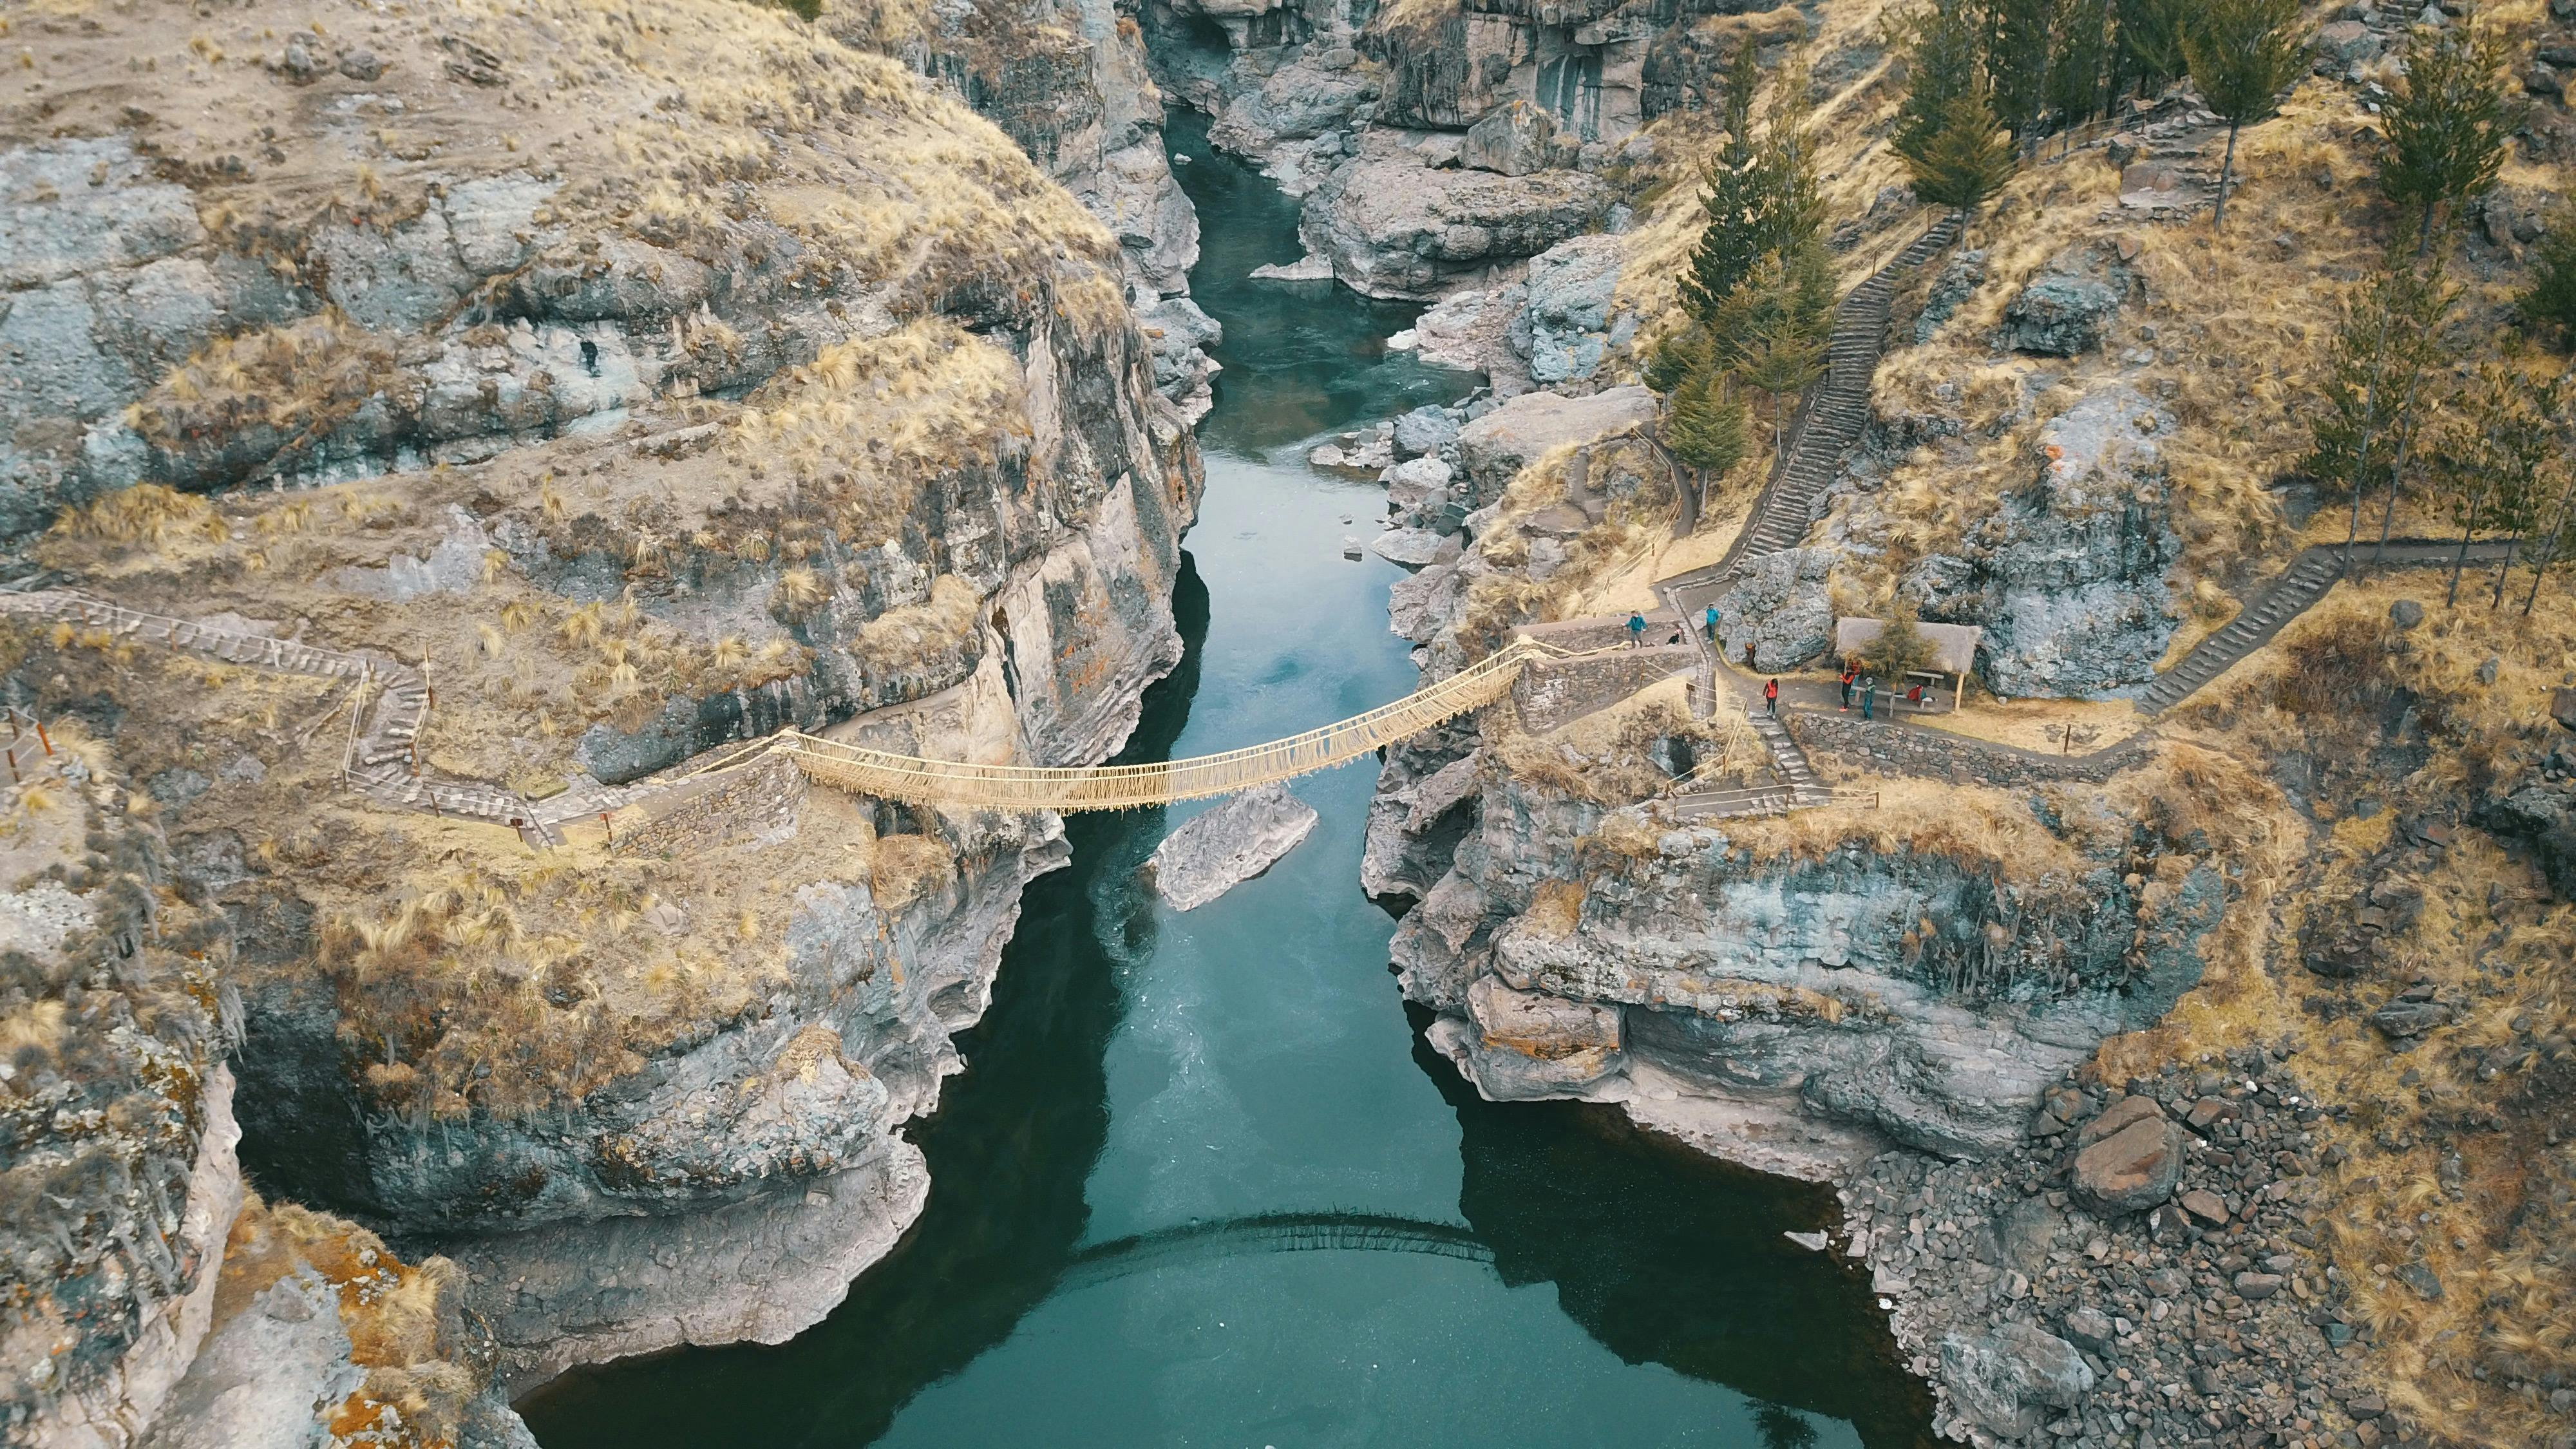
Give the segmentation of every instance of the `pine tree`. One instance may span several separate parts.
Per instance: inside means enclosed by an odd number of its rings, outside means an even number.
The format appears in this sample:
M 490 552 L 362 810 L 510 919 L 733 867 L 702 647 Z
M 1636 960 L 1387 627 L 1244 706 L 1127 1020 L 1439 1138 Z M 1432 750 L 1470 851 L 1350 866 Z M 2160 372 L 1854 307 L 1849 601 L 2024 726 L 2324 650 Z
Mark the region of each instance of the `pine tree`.
M 2182 36 L 2195 11 L 2196 0 L 2116 0 L 2118 46 L 2122 71 L 2134 89 L 2149 94 L 2156 94 L 2188 72 L 2188 62 L 2182 47 Z
M 1912 604 L 1901 600 L 1892 605 L 1878 635 L 1861 651 L 1862 663 L 1895 690 L 1907 674 L 1930 671 L 1938 657 L 1938 647 L 1920 628 L 1917 610 Z
M 2323 408 L 2313 424 L 2313 446 L 2302 468 L 2320 483 L 2349 493 L 2350 519 L 2345 555 L 2346 570 L 2353 566 L 2364 500 L 2375 492 L 2384 492 L 2383 549 L 2419 419 L 2426 376 L 2442 359 L 2441 321 L 2454 295 L 2443 283 L 2438 266 L 2422 270 L 2394 255 L 2346 300 L 2320 391 Z
M 2052 27 L 2058 0 L 1984 0 L 1986 68 L 1996 115 L 2025 147 L 2034 146 L 2048 110 L 2050 72 L 2055 50 Z
M 2385 111 L 2386 133 L 2379 160 L 2382 192 L 2416 223 L 2418 255 L 2429 249 L 2436 223 L 2454 216 L 2459 207 L 2493 188 L 2503 163 L 2508 139 L 2520 123 L 2520 108 L 2509 101 L 2502 86 L 2506 51 L 2500 36 L 2447 30 L 2433 45 L 2410 47 L 2404 87 Z
M 1739 48 L 1724 80 L 1722 122 L 1727 140 L 1704 170 L 1704 229 L 1679 286 L 1684 305 L 1692 316 L 1706 320 L 1722 300 L 1740 286 L 1760 256 L 1767 233 L 1772 229 L 1765 192 L 1771 181 L 1764 152 L 1754 137 L 1754 106 L 1761 75 L 1753 45 L 1749 41 Z
M 1771 397 L 1776 454 L 1786 457 L 1793 400 L 1824 374 L 1828 359 L 1830 304 L 1819 309 L 1815 276 L 1823 272 L 1825 298 L 1831 295 L 1830 268 L 1818 246 L 1785 264 L 1778 256 L 1767 257 L 1741 292 L 1741 304 L 1719 335 L 1718 352 L 1738 379 Z
M 2576 207 L 2562 207 L 2551 219 L 2536 251 L 2532 282 L 2517 300 L 2526 326 L 2545 335 L 2554 330 L 2563 349 L 2576 352 Z
M 1747 411 L 1725 374 L 1705 366 L 1686 379 L 1670 395 L 1664 443 L 1674 457 L 1694 470 L 1703 516 L 1706 510 L 1708 485 L 1712 478 L 1722 478 L 1740 464 L 1749 450 L 1750 425 Z
M 1910 158 L 1928 147 L 1944 126 L 1953 99 L 1984 89 L 1981 33 L 1964 0 L 1937 0 L 1928 8 L 1903 15 L 1891 30 L 1890 43 L 1904 54 L 1907 64 L 1907 93 L 1900 107 L 1891 143 L 1898 154 Z
M 2449 421 L 2434 459 L 2434 473 L 2453 521 L 2462 531 L 2445 603 L 2455 605 L 2468 548 L 2477 529 L 2502 530 L 2508 534 L 2508 549 L 2497 576 L 2491 607 L 2501 604 L 2505 573 L 2512 565 L 2522 534 L 2530 529 L 2543 503 L 2544 479 L 2561 460 L 2566 444 L 2556 415 L 2563 395 L 2559 382 L 2509 359 L 2483 364 L 2474 383 L 2448 412 Z
M 2542 476 L 2542 486 L 2550 501 L 2545 510 L 2554 520 L 2548 533 L 2525 557 L 2532 570 L 2532 580 L 2520 612 L 2529 616 L 2547 571 L 2576 557 L 2576 536 L 2569 532 L 2571 522 L 2576 522 L 2576 464 L 2571 464 L 2571 448 L 2560 448 Z
M 2112 32 L 2112 0 L 2058 0 L 2053 26 L 2055 45 L 2049 75 L 2048 98 L 2070 151 L 2075 128 L 2101 114 L 2114 47 Z
M 1765 141 L 1762 152 L 1763 212 L 1758 240 L 1762 250 L 1789 257 L 1823 237 L 1825 213 L 1809 133 L 1814 107 L 1808 71 L 1803 56 L 1795 56 L 1776 73 L 1774 99 L 1765 116 Z
M 2014 151 L 1980 89 L 1952 98 L 1942 127 L 1918 150 L 1904 153 L 1914 191 L 1925 202 L 1973 214 L 2011 178 L 2016 162 Z
M 1645 383 L 1654 392 L 1670 397 L 1697 373 L 1713 365 L 1710 340 L 1704 328 L 1695 320 L 1661 337 L 1648 348 L 1642 372 Z
M 2276 113 L 2282 96 L 2306 70 L 2308 44 L 2301 26 L 2301 0 L 2206 0 L 2187 24 L 2181 42 L 2192 80 L 2212 112 L 2228 122 L 2228 140 L 2212 225 L 2221 227 L 2239 135 L 2243 127 L 2267 119 Z

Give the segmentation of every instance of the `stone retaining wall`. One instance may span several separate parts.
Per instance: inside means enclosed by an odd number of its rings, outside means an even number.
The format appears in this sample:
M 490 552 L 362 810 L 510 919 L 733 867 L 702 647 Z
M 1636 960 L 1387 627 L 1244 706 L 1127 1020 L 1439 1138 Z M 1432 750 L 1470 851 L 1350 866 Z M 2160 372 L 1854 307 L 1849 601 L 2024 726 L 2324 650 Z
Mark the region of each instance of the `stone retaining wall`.
M 2025 753 L 1928 728 L 1797 709 L 1783 716 L 1787 729 L 1801 745 L 1873 771 L 1948 780 L 1953 783 L 2015 785 L 2068 780 L 2102 782 L 2147 758 L 2152 736 L 2143 732 L 2109 748 L 2088 755 L 2055 757 Z
M 1701 663 L 1697 646 L 1687 642 L 1559 661 L 1534 661 L 1523 667 L 1511 693 L 1524 729 L 1542 734 L 1624 699 L 1673 675 L 1697 672 Z
M 773 755 L 700 792 L 644 825 L 619 830 L 615 846 L 622 854 L 671 855 L 748 836 L 791 823 L 810 784 L 804 773 L 785 757 Z

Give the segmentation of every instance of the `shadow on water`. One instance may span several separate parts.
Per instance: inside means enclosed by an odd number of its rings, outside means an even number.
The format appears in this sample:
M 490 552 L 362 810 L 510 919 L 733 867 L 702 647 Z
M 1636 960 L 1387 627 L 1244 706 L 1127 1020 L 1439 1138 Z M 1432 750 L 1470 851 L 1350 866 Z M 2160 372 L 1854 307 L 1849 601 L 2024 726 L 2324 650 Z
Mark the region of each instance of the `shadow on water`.
M 1784 1238 L 1829 1217 L 1830 1192 L 1736 1169 L 1636 1129 L 1611 1108 L 1573 1103 L 1486 1102 L 1419 1034 L 1430 1014 L 1408 1006 L 1416 1031 L 1415 1058 L 1457 1111 L 1465 1165 L 1460 1208 L 1507 1284 L 1552 1282 L 1562 1310 L 1625 1362 L 1661 1364 L 1692 1377 L 1723 1383 L 1771 1407 L 1765 1436 L 1803 1444 L 1782 1408 L 1851 1421 L 1867 1449 L 1930 1449 L 1930 1401 L 1920 1382 L 1904 1372 L 1872 1308 L 1867 1280 Z
M 985 1019 L 959 1041 L 973 1069 L 945 1084 L 940 1112 L 911 1132 L 926 1156 L 934 1187 L 921 1221 L 885 1261 L 860 1278 L 826 1322 L 784 1346 L 696 1349 L 573 1371 L 518 1407 L 546 1449 L 598 1446 L 871 1443 L 920 1388 L 955 1372 L 1005 1337 L 1073 1262 L 1088 1216 L 1083 1186 L 1109 1126 L 1102 1056 L 1120 1012 L 1115 963 L 1152 951 L 1154 914 L 1126 885 L 1163 830 L 1160 810 L 1068 817 L 1073 864 L 1031 883 Z M 1173 604 L 1186 649 L 1181 665 L 1147 691 L 1138 727 L 1118 762 L 1163 759 L 1187 722 L 1209 620 L 1209 596 L 1193 565 L 1183 567 Z

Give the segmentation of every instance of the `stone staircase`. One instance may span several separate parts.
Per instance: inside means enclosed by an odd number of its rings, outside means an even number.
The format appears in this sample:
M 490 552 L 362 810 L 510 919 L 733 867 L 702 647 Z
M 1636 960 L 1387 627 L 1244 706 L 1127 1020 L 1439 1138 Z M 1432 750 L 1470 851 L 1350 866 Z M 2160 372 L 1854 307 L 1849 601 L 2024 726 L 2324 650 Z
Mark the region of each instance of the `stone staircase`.
M 2171 669 L 2157 676 L 2136 701 L 2137 709 L 2151 715 L 2171 709 L 2273 638 L 2292 620 L 2322 599 L 2345 574 L 2345 549 L 2340 545 L 2317 545 L 2304 550 L 2256 596 L 2244 604 L 2235 619 L 2205 638 Z M 2390 540 L 2383 553 L 2378 544 L 2364 543 L 2353 553 L 2356 571 L 2373 567 L 2410 568 L 2447 565 L 2460 554 L 2458 542 L 2427 539 Z M 2506 544 L 2472 543 L 2467 554 L 2470 563 L 2494 563 L 2505 555 Z
M 144 612 L 62 589 L 0 591 L 0 614 L 42 618 L 119 637 L 157 643 L 247 667 L 355 682 L 351 706 L 358 714 L 343 759 L 344 778 L 354 788 L 385 805 L 484 820 L 527 830 L 534 824 L 534 807 L 517 793 L 479 782 L 436 778 L 418 767 L 417 748 L 430 706 L 429 684 L 419 669 L 387 657 L 322 648 L 297 641 Z
M 1783 812 L 1832 804 L 1834 792 L 1815 775 L 1809 759 L 1778 718 L 1764 708 L 1748 709 L 1748 721 L 1769 752 L 1781 782 L 1775 785 L 1745 789 L 1691 792 L 1673 796 L 1673 813 L 1681 821 Z
M 1965 221 L 1954 213 L 1943 218 L 1848 294 L 1836 308 L 1826 376 L 1802 405 L 1792 426 L 1791 443 L 1757 501 L 1745 528 L 1718 563 L 1658 580 L 1656 591 L 1699 645 L 1709 686 L 1704 696 L 1712 703 L 1730 675 L 1696 624 L 1708 604 L 1724 591 L 1744 562 L 1796 546 L 1812 525 L 1823 495 L 1868 421 L 1874 376 L 1883 353 L 1896 282 L 1958 241 Z M 1818 782 L 1803 750 L 1774 717 L 1757 707 L 1748 713 L 1773 756 L 1790 796 L 1780 809 L 1826 802 L 1831 794 Z M 1699 814 L 1749 812 L 1751 808 L 1719 810 L 1713 800 L 1701 799 Z
M 1791 443 L 1766 485 L 1742 533 L 1717 563 L 1660 581 L 1674 605 L 1689 617 L 1724 589 L 1745 562 L 1796 546 L 1812 525 L 1825 492 L 1868 421 L 1873 382 L 1883 351 L 1897 281 L 1955 243 L 1964 225 L 1955 214 L 1940 221 L 1849 293 L 1836 308 L 1827 374 L 1800 409 L 1792 425 Z

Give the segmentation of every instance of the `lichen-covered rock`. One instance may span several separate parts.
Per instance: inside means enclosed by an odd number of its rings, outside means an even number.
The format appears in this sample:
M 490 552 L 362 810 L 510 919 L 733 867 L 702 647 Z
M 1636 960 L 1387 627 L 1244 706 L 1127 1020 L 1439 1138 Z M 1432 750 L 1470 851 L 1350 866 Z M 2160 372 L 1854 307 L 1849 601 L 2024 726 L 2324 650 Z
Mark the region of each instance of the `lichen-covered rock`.
M 2174 426 L 2164 412 L 2125 382 L 2092 391 L 2039 431 L 2030 485 L 2003 495 L 1995 512 L 1970 528 L 1959 552 L 1926 557 L 1900 584 L 1928 620 L 1981 626 L 1980 668 L 1987 686 L 2003 696 L 2091 696 L 2150 680 L 2177 627 L 2166 573 L 2182 551 L 2172 519 L 2159 438 Z
M 1750 648 L 1754 668 L 1767 673 L 1792 669 L 1824 652 L 1831 644 L 1834 619 L 1827 582 L 1834 556 L 1829 549 L 1789 549 L 1749 560 L 1728 590 L 1712 602 L 1720 612 L 1719 635 L 1726 660 L 1743 660 Z M 1685 621 L 1702 626 L 1705 618 Z
M 1957 1404 L 1989 1433 L 2016 1439 L 2032 1434 L 2057 1413 L 2078 1407 L 2094 1387 L 2095 1375 L 2078 1350 L 2064 1340 L 2026 1323 L 2010 1322 L 1979 1338 L 1952 1333 L 1940 1344 L 1941 1379 Z
M 1460 155 L 1461 165 L 1516 178 L 1545 168 L 1570 166 L 1580 142 L 1573 136 L 1560 133 L 1553 114 L 1526 101 L 1516 100 L 1491 112 L 1466 130 Z
M 1653 394 L 1643 386 L 1631 384 L 1575 399 L 1548 392 L 1525 393 L 1470 421 L 1459 433 L 1460 466 L 1471 490 L 1467 501 L 1474 507 L 1493 502 L 1521 469 L 1559 445 L 1587 442 L 1651 423 L 1658 408 Z
M 1442 292 L 1445 283 L 1478 272 L 1489 264 L 1531 256 L 1596 227 L 1614 200 L 1607 182 L 1586 173 L 1555 169 L 1508 177 L 1481 170 L 1430 170 L 1415 153 L 1372 138 L 1360 158 L 1342 166 L 1308 198 L 1300 228 L 1308 251 L 1331 257 L 1339 280 L 1368 296 L 1426 301 Z
M 1156 891 L 1175 909 L 1186 911 L 1206 905 L 1243 882 L 1262 874 L 1305 839 L 1319 820 L 1318 812 L 1290 794 L 1284 784 L 1273 784 L 1240 793 L 1191 818 L 1158 845 L 1148 865 Z
M 1930 288 L 1923 310 L 1916 320 L 1914 339 L 1918 345 L 1928 343 L 1985 281 L 1987 254 L 1983 249 L 1963 250 L 1951 258 Z
M 1533 257 L 1529 265 L 1524 320 L 1530 376 L 1543 386 L 1592 378 L 1608 349 L 1624 344 L 1636 329 L 1635 317 L 1624 313 L 1614 319 L 1612 310 L 1620 273 L 1622 245 L 1618 237 L 1606 234 L 1571 239 Z
M 2058 255 L 2030 281 L 2005 309 L 2002 338 L 2005 345 L 2020 352 L 2073 358 L 2100 347 L 2106 328 L 2121 307 L 2129 282 L 2125 269 L 2093 250 Z

